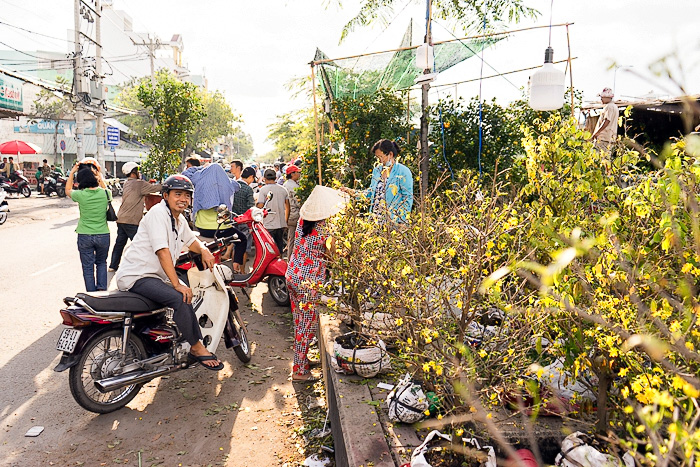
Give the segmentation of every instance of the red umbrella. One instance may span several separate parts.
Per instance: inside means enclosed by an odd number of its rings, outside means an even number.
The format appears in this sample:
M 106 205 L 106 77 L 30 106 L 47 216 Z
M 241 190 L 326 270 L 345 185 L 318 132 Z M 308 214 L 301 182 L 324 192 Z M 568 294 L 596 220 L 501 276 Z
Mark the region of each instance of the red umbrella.
M 41 153 L 41 148 L 34 144 L 16 140 L 10 141 L 0 144 L 0 154 L 36 154 Z

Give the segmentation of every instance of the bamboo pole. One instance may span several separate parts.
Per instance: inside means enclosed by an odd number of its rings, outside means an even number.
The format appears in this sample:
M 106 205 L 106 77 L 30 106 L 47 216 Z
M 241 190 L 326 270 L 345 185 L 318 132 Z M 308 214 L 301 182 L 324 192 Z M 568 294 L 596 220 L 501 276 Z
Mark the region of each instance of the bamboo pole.
M 317 150 L 318 177 L 319 181 L 319 185 L 322 185 L 322 169 L 321 158 L 320 141 L 318 119 L 318 113 L 316 95 L 316 85 L 315 72 L 314 68 L 315 66 L 313 62 L 311 62 L 312 90 L 313 100 L 314 114 L 315 134 Z
M 566 28 L 567 41 L 568 53 L 568 65 L 570 80 L 570 88 L 571 106 L 572 118 L 574 115 L 574 92 L 573 81 L 572 62 L 570 40 L 569 30 L 569 26 L 567 23 Z
M 445 40 L 432 43 L 432 45 L 436 45 L 460 41 L 498 36 L 538 29 L 546 28 L 550 28 L 549 24 L 541 26 L 536 26 L 500 32 L 477 35 Z M 341 60 L 357 58 L 379 54 L 404 51 L 418 48 L 421 44 L 418 45 L 386 50 L 349 56 L 312 61 L 311 66 L 315 65 L 332 62 L 336 60 Z M 563 23 L 559 24 L 551 25 L 551 27 L 561 27 L 576 24 L 574 23 Z
M 481 79 L 488 79 L 521 72 L 525 71 L 534 70 L 539 68 L 543 65 L 538 65 L 536 66 L 530 67 L 486 76 L 482 78 L 475 78 L 467 80 L 456 82 L 437 85 L 432 86 L 433 89 L 438 88 L 451 86 L 455 86 L 459 84 L 467 83 L 477 81 Z M 552 63 L 557 64 L 563 63 L 569 61 L 568 59 L 564 60 L 560 60 Z M 570 61 L 579 58 L 577 57 L 571 57 Z M 410 88 L 411 89 L 418 89 L 418 87 Z

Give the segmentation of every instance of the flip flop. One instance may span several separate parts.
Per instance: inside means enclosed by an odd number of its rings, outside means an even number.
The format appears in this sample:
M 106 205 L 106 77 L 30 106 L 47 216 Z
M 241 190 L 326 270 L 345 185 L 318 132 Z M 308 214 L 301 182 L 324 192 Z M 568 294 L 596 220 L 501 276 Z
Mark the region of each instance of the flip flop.
M 197 362 L 201 364 L 204 368 L 215 371 L 218 371 L 224 368 L 223 362 L 220 362 L 217 366 L 212 366 L 204 364 L 203 362 L 208 361 L 217 361 L 218 359 L 215 354 L 206 355 L 204 356 L 197 356 L 189 352 L 188 358 L 192 363 Z
M 292 376 L 291 380 L 294 384 L 294 382 L 301 383 L 308 383 L 320 381 L 320 377 L 317 377 L 310 373 L 309 373 L 307 378 L 303 379 L 296 379 Z

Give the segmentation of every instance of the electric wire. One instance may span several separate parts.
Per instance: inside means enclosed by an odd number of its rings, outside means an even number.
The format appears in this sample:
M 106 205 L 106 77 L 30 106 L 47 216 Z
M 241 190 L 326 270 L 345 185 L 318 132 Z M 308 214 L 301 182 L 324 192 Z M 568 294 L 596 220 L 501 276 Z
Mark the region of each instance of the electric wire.
M 66 42 L 73 44 L 75 44 L 75 41 L 67 39 L 64 39 L 49 35 L 34 31 L 2 21 L 0 21 L 0 25 L 4 25 L 5 26 L 23 31 L 40 36 L 59 41 Z

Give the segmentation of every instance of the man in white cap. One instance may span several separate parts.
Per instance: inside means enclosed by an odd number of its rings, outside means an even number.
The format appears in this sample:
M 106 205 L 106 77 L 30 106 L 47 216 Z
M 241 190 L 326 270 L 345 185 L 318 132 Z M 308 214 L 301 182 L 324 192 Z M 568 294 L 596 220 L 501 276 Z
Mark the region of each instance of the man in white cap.
M 617 105 L 612 102 L 614 94 L 610 88 L 606 87 L 599 95 L 604 106 L 602 112 L 599 116 L 595 129 L 591 137 L 595 144 L 595 149 L 599 151 L 602 155 L 606 155 L 610 153 L 611 147 L 616 138 L 618 125 L 619 111 Z
M 122 167 L 123 174 L 127 176 L 127 180 L 124 182 L 122 200 L 117 217 L 117 237 L 112 252 L 109 268 L 110 272 L 118 269 L 121 261 L 122 254 L 128 240 L 133 240 L 137 232 L 139 224 L 143 216 L 144 206 L 144 199 L 147 194 L 154 193 L 161 191 L 161 185 L 149 183 L 141 179 L 138 163 L 133 162 L 127 162 Z

